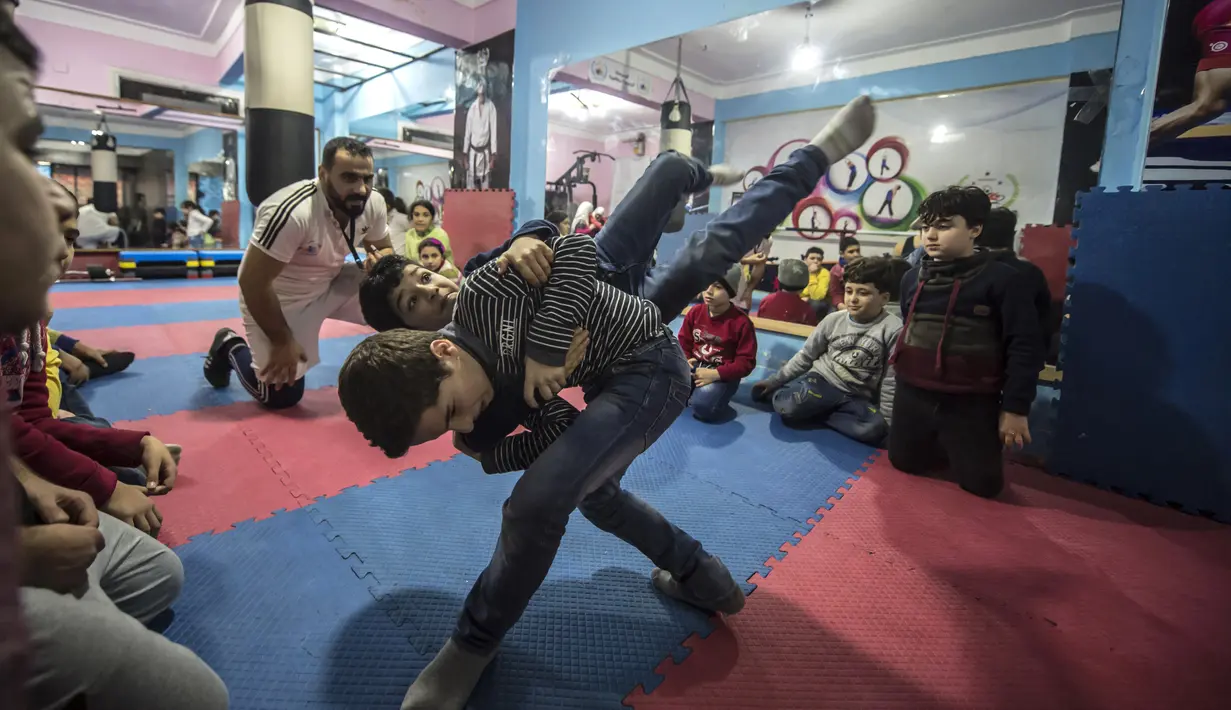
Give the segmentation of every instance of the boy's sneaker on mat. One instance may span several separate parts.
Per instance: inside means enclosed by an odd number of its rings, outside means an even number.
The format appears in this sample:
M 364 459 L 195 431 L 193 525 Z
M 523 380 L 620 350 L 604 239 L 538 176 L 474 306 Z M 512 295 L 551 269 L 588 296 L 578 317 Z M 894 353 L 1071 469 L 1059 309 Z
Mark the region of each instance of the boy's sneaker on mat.
M 217 331 L 213 340 L 203 367 L 204 376 L 211 386 L 219 389 L 228 387 L 230 383 L 231 368 L 228 356 L 230 347 L 237 342 L 242 342 L 242 338 L 234 331 L 228 328 L 222 328 Z
M 656 567 L 651 574 L 652 582 L 659 591 L 668 596 L 706 611 L 719 612 L 729 615 L 740 613 L 745 604 L 745 595 L 739 584 L 732 576 L 725 564 L 718 557 L 711 557 L 699 564 L 696 570 L 682 583 L 665 570 Z

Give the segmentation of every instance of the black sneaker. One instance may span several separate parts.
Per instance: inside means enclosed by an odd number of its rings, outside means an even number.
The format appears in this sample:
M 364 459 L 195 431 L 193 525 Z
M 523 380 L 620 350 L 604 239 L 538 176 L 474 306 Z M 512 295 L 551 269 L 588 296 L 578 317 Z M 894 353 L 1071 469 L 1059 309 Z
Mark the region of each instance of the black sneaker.
M 652 571 L 651 579 L 655 587 L 663 594 L 711 613 L 737 614 L 744 608 L 745 596 L 742 589 L 719 558 L 711 557 L 701 563 L 689 578 L 688 583 L 681 583 L 664 569 L 656 568 Z
M 204 376 L 211 386 L 221 389 L 230 386 L 231 368 L 228 355 L 231 346 L 243 340 L 235 331 L 227 328 L 217 330 L 203 367 Z

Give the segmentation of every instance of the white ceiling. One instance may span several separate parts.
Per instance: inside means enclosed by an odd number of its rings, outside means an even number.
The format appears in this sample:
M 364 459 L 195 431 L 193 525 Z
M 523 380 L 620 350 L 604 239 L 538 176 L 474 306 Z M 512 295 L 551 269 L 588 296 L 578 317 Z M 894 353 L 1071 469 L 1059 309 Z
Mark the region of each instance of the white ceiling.
M 804 21 L 808 3 L 804 2 L 685 34 L 682 55 L 686 81 L 690 76 L 719 87 L 791 72 L 791 56 L 804 39 L 806 25 L 810 27 L 810 42 L 820 49 L 826 65 L 980 37 L 1010 30 L 1022 30 L 1085 13 L 1118 9 L 1120 1 L 1096 0 L 821 0 L 814 5 L 810 25 Z M 674 37 L 637 48 L 634 52 L 672 68 L 676 65 L 677 41 Z
M 588 133 L 604 135 L 639 129 L 658 127 L 660 120 L 660 111 L 588 88 L 551 94 L 548 101 L 549 121 L 551 125 Z

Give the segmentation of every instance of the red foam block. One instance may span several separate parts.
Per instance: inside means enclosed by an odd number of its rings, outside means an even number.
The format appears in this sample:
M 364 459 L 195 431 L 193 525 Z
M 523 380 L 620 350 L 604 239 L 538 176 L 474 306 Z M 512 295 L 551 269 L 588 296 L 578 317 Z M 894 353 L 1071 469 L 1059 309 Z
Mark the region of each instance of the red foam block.
M 1011 470 L 1012 486 L 1001 501 L 986 501 L 966 494 L 950 483 L 897 473 L 884 458 L 873 465 L 823 520 L 780 561 L 768 560 L 773 572 L 759 582 L 744 611 L 704 639 L 689 639 L 692 654 L 679 666 L 663 662 L 664 683 L 647 697 L 639 688 L 625 702 L 637 708 L 1006 708 L 1220 708 L 1231 686 L 1224 670 L 1231 662 L 1231 653 L 1221 641 L 1231 632 L 1225 600 L 1229 529 L 1023 469 Z
M 212 342 L 215 333 L 219 328 L 227 327 L 244 334 L 242 319 L 237 318 L 216 320 L 94 329 L 72 331 L 72 336 L 96 348 L 135 352 L 139 359 L 144 358 L 199 353 L 204 355 Z M 326 320 L 321 331 L 321 339 L 345 337 L 373 333 L 371 329 L 366 326 L 335 320 Z
M 104 287 L 93 290 L 51 292 L 50 299 L 52 309 L 58 309 L 110 306 L 137 305 L 218 300 L 233 300 L 238 298 L 238 288 L 236 284 L 224 285 L 147 289 L 109 289 Z
M 299 406 L 279 413 L 266 410 L 251 402 L 155 417 L 116 426 L 148 430 L 165 442 L 183 446 L 179 480 L 174 490 L 156 501 L 164 517 L 161 540 L 170 545 L 183 544 L 192 535 L 210 531 L 221 532 L 240 520 L 267 518 L 277 510 L 308 505 L 317 497 L 335 494 L 341 490 L 457 455 L 448 436 L 417 447 L 400 459 L 391 460 L 369 445 L 343 415 L 335 389 L 309 390 Z

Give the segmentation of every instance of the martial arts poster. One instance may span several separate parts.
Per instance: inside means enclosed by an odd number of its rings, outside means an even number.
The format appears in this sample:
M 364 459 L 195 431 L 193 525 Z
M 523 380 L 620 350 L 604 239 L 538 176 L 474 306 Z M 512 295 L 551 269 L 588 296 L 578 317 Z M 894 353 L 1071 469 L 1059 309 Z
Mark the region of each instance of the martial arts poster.
M 1224 99 L 1231 90 L 1231 0 L 1170 0 L 1165 27 L 1153 108 L 1152 134 L 1143 176 L 1143 182 L 1159 184 L 1184 184 L 1212 182 L 1231 182 L 1231 112 L 1209 117 L 1196 110 L 1203 91 L 1210 91 L 1221 79 Z
M 932 191 L 953 184 L 975 185 L 987 191 L 994 204 L 1016 210 L 1020 224 L 1052 223 L 1070 87 L 1067 78 L 956 93 L 878 102 L 877 132 L 853 154 L 831 166 L 814 192 L 797 204 L 785 227 L 798 238 L 809 240 L 832 238 L 845 231 L 907 234 L 924 197 Z M 750 168 L 743 184 L 724 188 L 721 204 L 730 204 L 732 193 L 744 192 L 778 163 L 785 162 L 838 112 L 836 108 L 775 115 L 727 123 L 724 162 Z
M 486 41 L 456 52 L 456 107 L 454 115 L 454 165 L 452 187 L 456 189 L 507 189 L 509 185 L 509 147 L 511 124 L 511 95 L 515 32 L 511 30 Z

